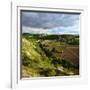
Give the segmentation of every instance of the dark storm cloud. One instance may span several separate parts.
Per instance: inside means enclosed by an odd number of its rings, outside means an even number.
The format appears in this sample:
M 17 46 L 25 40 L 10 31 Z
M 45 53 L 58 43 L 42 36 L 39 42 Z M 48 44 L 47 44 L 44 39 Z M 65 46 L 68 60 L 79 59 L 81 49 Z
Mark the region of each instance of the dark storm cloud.
M 79 19 L 79 14 L 71 14 L 63 13 L 65 14 L 61 13 L 50 13 L 36 12 L 22 12 L 22 26 L 36 28 L 41 28 L 48 29 L 56 27 L 61 27 L 59 26 L 64 27 L 69 27 L 75 25 L 75 22 L 76 24 Z

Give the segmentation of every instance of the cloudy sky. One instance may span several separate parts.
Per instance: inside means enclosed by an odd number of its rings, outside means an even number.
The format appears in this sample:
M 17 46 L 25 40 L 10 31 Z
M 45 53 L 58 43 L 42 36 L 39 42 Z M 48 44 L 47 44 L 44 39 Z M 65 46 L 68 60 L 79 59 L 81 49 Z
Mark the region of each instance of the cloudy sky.
M 26 11 L 22 11 L 22 21 L 21 19 L 22 23 L 21 21 L 22 27 L 22 33 L 32 33 L 37 34 L 35 33 L 41 34 L 39 33 L 54 34 L 79 34 L 80 32 L 80 14 L 76 14 L 64 13 L 56 13 L 40 12 L 34 12 Z

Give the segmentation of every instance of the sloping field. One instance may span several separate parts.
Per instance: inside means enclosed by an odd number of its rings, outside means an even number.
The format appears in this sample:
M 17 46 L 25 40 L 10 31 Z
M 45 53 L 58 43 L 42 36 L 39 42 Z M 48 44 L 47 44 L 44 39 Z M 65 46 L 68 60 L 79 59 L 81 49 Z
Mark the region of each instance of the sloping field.
M 79 45 L 70 45 L 65 42 L 62 42 L 58 40 L 51 40 L 47 39 L 47 40 L 38 39 L 34 38 L 34 35 L 28 35 L 30 34 L 23 36 L 22 39 L 22 76 L 23 78 L 30 77 L 42 77 L 57 76 L 61 76 L 78 75 L 79 73 L 79 67 L 78 69 L 79 63 Z M 48 37 L 49 39 L 49 36 Z
M 65 43 L 57 41 L 49 40 L 47 41 L 45 41 L 45 44 L 43 40 L 44 47 L 50 49 L 48 50 L 52 50 L 53 48 L 56 50 L 52 51 L 52 52 L 55 57 L 67 60 L 74 64 L 79 64 L 79 45 L 68 45 Z
M 79 47 L 77 46 L 68 46 L 68 48 L 67 46 L 65 50 L 64 48 L 63 54 L 62 52 L 61 58 L 65 59 L 73 63 L 74 64 L 79 64 Z

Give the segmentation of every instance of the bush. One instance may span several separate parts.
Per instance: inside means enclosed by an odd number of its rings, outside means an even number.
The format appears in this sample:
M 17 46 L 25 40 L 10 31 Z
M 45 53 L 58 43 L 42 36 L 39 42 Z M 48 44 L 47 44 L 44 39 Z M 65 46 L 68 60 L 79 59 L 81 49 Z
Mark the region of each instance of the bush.
M 31 61 L 25 54 L 22 59 L 22 64 L 25 66 L 29 66 L 30 65 L 30 61 Z
M 53 49 L 50 51 L 55 52 L 56 51 L 55 48 L 51 48 Z

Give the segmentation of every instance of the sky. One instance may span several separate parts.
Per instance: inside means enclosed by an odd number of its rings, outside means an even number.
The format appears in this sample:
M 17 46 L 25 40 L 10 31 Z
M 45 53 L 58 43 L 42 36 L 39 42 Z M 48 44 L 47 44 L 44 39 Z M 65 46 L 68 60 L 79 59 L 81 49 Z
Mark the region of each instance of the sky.
M 41 34 L 80 34 L 80 14 L 78 13 L 62 13 L 64 12 L 60 13 L 56 13 L 44 12 L 37 12 L 33 11 L 35 12 L 27 11 L 22 11 L 21 17 L 22 17 L 21 23 L 22 27 L 22 33 L 26 33 Z

